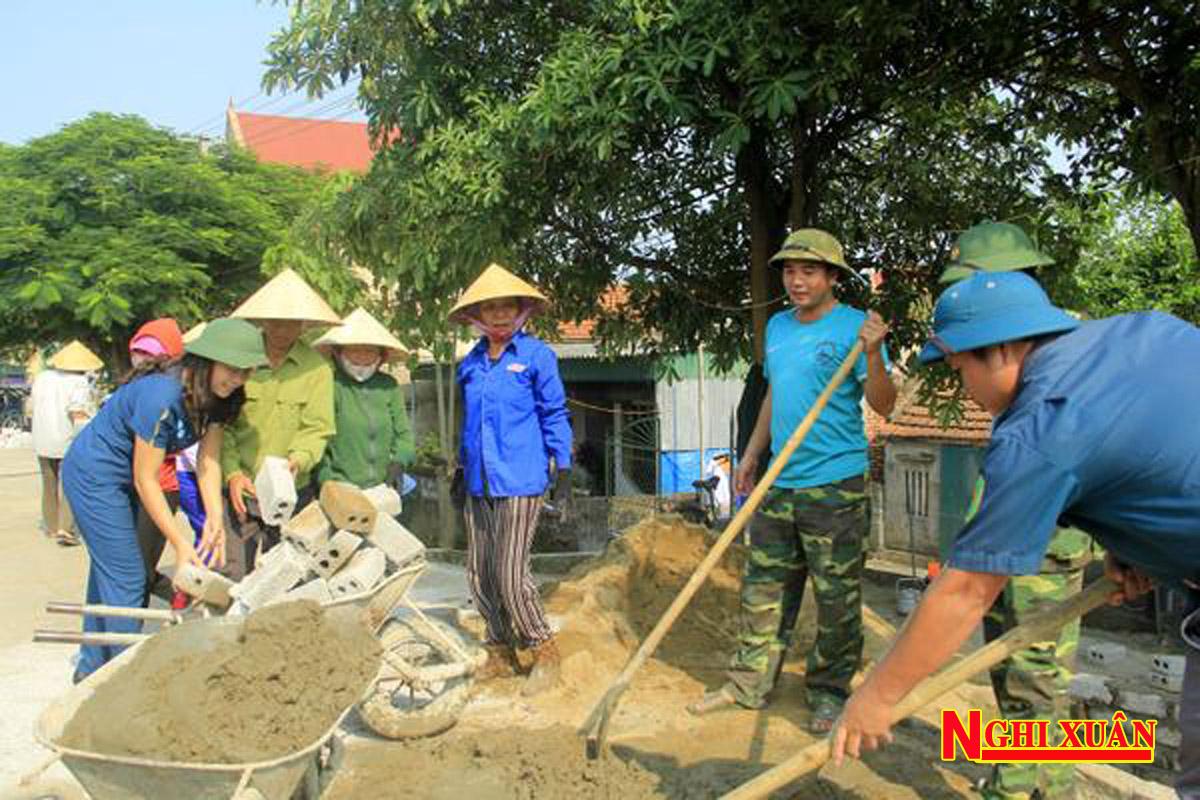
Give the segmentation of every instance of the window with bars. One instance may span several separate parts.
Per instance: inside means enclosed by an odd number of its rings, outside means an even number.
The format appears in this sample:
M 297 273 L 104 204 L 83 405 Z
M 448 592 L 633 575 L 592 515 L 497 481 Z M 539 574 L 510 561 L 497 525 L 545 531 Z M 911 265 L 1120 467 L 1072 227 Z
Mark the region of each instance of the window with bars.
M 934 459 L 930 453 L 899 456 L 904 485 L 905 509 L 907 514 L 919 518 L 926 518 L 930 516 L 931 469 Z

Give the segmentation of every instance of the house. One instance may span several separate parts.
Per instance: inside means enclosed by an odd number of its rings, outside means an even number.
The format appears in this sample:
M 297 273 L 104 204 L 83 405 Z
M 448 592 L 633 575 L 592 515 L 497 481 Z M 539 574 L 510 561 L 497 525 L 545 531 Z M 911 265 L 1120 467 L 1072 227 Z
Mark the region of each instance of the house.
M 226 111 L 226 143 L 252 152 L 263 162 L 294 166 L 309 170 L 333 172 L 347 170 L 362 174 L 369 168 L 374 152 L 366 123 L 337 120 L 308 119 L 238 111 L 230 103 Z
M 965 398 L 962 417 L 947 427 L 942 426 L 927 407 L 916 400 L 917 382 L 911 379 L 901 390 L 901 396 L 890 418 L 883 420 L 869 411 L 868 431 L 872 441 L 872 469 L 876 479 L 882 478 L 882 495 L 873 498 L 878 505 L 872 527 L 874 548 L 908 552 L 912 541 L 916 553 L 936 558 L 942 558 L 964 521 L 991 431 L 991 415 L 971 399 Z

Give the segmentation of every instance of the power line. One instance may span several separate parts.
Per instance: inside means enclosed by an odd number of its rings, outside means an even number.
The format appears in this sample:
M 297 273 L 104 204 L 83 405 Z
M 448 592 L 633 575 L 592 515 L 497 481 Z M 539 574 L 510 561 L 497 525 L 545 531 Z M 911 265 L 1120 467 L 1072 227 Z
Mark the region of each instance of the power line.
M 264 133 L 254 137 L 247 137 L 244 144 L 248 147 L 260 147 L 264 145 L 281 141 L 299 134 L 323 123 L 339 121 L 359 112 L 358 108 L 354 105 L 356 98 L 350 97 L 344 99 L 339 103 L 321 110 L 315 113 L 329 113 L 340 106 L 347 109 L 332 117 L 316 119 L 302 118 L 292 118 L 296 125 L 282 124 L 270 133 Z

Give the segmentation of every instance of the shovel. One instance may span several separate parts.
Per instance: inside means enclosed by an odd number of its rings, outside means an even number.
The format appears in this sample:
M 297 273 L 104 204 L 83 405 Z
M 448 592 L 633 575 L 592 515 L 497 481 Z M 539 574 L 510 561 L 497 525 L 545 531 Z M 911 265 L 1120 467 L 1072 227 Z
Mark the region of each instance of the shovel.
M 634 674 L 652 654 L 733 541 L 741 532 L 793 453 L 803 441 L 832 395 L 848 375 L 863 350 L 863 342 L 858 340 L 777 455 L 764 475 L 675 599 L 589 715 L 583 727 L 587 742 L 586 749 L 589 760 L 598 758 L 605 742 L 609 723 L 621 696 L 627 689 Z
M 891 722 L 895 724 L 966 681 L 1034 643 L 1053 638 L 1065 624 L 1106 603 L 1118 587 L 1111 579 L 1103 578 L 1092 583 L 1079 594 L 1037 614 L 992 642 L 944 668 L 919 684 L 895 706 Z M 831 737 L 826 737 L 808 746 L 795 755 L 723 796 L 721 800 L 757 800 L 825 764 L 831 756 Z

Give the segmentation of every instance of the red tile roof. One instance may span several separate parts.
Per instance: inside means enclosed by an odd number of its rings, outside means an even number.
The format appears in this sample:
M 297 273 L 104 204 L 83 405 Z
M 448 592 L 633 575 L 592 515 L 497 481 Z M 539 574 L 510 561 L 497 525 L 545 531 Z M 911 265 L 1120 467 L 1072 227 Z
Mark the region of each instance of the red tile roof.
M 227 140 L 251 151 L 262 161 L 283 164 L 316 170 L 366 172 L 374 155 L 366 123 L 298 118 L 241 112 L 230 107 L 227 111 Z
M 558 324 L 558 331 L 562 339 L 570 341 L 586 341 L 592 339 L 597 321 L 593 317 L 579 322 L 563 321 Z M 628 302 L 628 289 L 624 286 L 618 285 L 606 289 L 599 299 L 600 307 L 606 311 L 611 311 L 619 308 Z
M 992 416 L 970 398 L 965 399 L 962 418 L 944 429 L 931 414 L 928 408 L 912 399 L 907 403 L 903 403 L 904 392 L 890 420 L 881 418 L 868 407 L 866 415 L 868 441 L 895 439 L 912 439 L 919 438 L 960 443 L 985 444 L 990 440 Z

